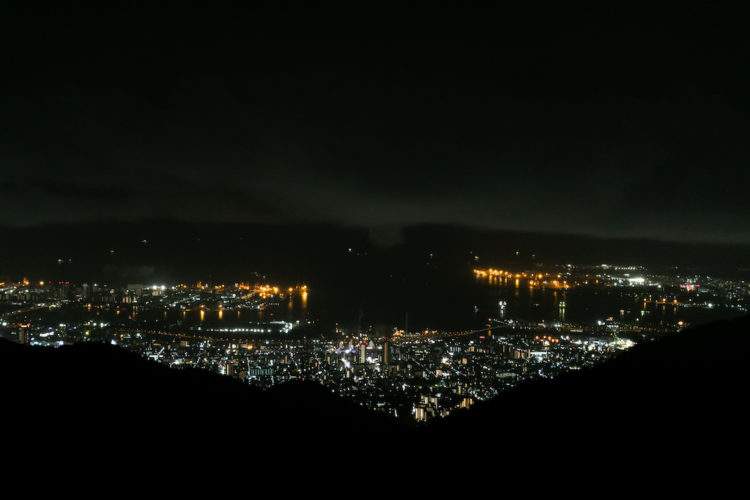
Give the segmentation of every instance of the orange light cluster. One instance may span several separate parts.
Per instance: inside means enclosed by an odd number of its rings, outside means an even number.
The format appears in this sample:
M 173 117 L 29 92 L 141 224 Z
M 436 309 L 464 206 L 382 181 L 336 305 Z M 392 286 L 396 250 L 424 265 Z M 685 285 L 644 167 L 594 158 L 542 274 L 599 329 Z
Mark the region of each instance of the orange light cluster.
M 546 336 L 538 337 L 540 336 L 535 336 L 535 340 L 542 341 L 547 341 L 551 343 L 557 343 L 559 342 L 559 338 L 549 337 L 545 335 Z
M 496 277 L 506 279 L 515 279 L 518 286 L 521 279 L 528 279 L 528 286 L 543 286 L 560 289 L 567 289 L 571 287 L 566 280 L 561 280 L 562 274 L 557 274 L 558 279 L 550 280 L 544 279 L 551 277 L 550 273 L 542 273 L 518 272 L 514 273 L 499 269 L 490 268 L 486 269 L 473 269 L 474 274 L 480 277 Z

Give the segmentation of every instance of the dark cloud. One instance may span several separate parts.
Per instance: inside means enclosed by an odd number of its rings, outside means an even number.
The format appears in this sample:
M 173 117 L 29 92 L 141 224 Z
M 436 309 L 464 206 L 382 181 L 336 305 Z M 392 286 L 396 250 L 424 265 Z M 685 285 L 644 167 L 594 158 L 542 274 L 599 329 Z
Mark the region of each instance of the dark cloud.
M 21 27 L 10 34 L 3 50 L 7 78 L 1 83 L 0 159 L 4 208 L 0 223 L 17 225 L 110 218 L 174 217 L 202 221 L 296 222 L 324 221 L 394 228 L 413 223 L 455 223 L 507 229 L 584 233 L 593 235 L 750 242 L 750 217 L 746 195 L 748 154 L 747 41 L 743 29 L 727 14 L 708 21 L 701 12 L 636 11 L 598 12 L 515 21 L 496 16 L 486 25 L 436 25 L 422 33 L 422 22 L 407 19 L 401 27 L 412 28 L 409 41 L 385 36 L 336 39 L 333 31 L 322 39 L 290 25 L 217 26 L 152 24 L 61 23 Z

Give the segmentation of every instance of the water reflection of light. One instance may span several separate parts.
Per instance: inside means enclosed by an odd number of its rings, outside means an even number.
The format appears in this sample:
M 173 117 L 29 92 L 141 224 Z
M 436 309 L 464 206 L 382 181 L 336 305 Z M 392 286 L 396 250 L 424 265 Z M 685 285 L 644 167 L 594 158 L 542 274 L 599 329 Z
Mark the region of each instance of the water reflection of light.
M 219 320 L 222 320 L 223 318 L 223 310 L 220 309 L 218 312 L 218 316 Z
M 200 321 L 203 321 L 205 317 L 205 310 L 200 310 Z

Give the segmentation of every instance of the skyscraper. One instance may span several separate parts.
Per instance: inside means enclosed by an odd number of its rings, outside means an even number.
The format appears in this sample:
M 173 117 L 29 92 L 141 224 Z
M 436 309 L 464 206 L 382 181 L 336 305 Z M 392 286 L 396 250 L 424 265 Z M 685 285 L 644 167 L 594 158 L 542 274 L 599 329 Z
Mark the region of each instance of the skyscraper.
M 366 341 L 362 341 L 359 345 L 359 361 L 362 365 L 366 363 L 366 351 L 367 343 Z
M 28 324 L 24 325 L 23 324 L 19 324 L 18 337 L 18 343 L 21 344 L 28 344 L 30 340 L 29 335 L 28 329 L 29 325 Z

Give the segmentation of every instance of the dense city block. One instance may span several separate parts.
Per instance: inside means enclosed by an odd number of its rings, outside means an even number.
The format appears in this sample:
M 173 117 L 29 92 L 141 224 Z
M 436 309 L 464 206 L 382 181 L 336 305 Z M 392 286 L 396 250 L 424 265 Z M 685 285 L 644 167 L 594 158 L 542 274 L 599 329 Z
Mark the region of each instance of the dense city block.
M 493 297 L 505 297 L 496 302 L 494 312 L 463 330 L 409 329 L 407 312 L 402 325 L 339 324 L 321 325 L 308 308 L 308 296 L 315 293 L 304 284 L 278 285 L 263 283 L 146 285 L 137 284 L 115 287 L 97 283 L 73 283 L 65 281 L 1 282 L 2 336 L 20 343 L 52 347 L 83 341 L 104 342 L 120 346 L 175 369 L 194 367 L 237 378 L 262 389 L 293 380 L 313 380 L 369 408 L 402 419 L 426 421 L 489 399 L 528 380 L 554 377 L 564 372 L 588 368 L 638 343 L 674 333 L 705 317 L 732 317 L 746 312 L 750 301 L 749 283 L 698 274 L 684 275 L 677 271 L 653 273 L 642 267 L 558 265 L 530 270 L 473 269 L 477 286 Z M 582 304 L 598 318 L 568 313 Z M 530 302 L 519 308 L 518 299 Z

